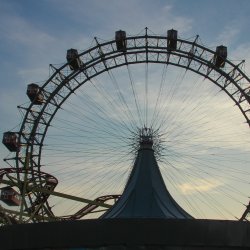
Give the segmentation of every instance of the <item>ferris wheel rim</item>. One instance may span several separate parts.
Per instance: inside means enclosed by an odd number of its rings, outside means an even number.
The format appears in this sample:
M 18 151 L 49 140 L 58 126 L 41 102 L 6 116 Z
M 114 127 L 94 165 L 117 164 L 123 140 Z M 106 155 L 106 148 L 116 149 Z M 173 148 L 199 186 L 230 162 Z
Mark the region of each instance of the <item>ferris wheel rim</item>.
M 146 45 L 139 48 L 137 47 L 128 47 L 125 52 L 120 52 L 114 49 L 113 52 L 98 56 L 88 62 L 84 60 L 85 68 L 81 68 L 77 71 L 73 71 L 63 79 L 61 79 L 60 85 L 52 93 L 48 93 L 47 99 L 38 115 L 34 121 L 30 134 L 27 138 L 23 137 L 28 118 L 35 104 L 31 103 L 27 109 L 19 133 L 19 144 L 26 144 L 26 153 L 22 156 L 20 152 L 16 152 L 16 168 L 20 168 L 23 163 L 20 159 L 25 158 L 29 154 L 32 160 L 32 164 L 31 171 L 40 171 L 40 166 L 41 154 L 43 146 L 43 142 L 45 138 L 51 122 L 54 118 L 57 112 L 70 95 L 82 85 L 91 79 L 109 70 L 131 64 L 148 63 L 157 63 L 171 65 L 189 70 L 208 79 L 223 90 L 234 102 L 238 107 L 245 118 L 247 123 L 250 124 L 246 109 L 242 107 L 242 103 L 249 105 L 247 97 L 247 91 L 249 91 L 250 87 L 242 88 L 235 79 L 231 76 L 231 72 L 226 72 L 213 64 L 210 60 L 203 58 L 195 53 L 191 55 L 186 51 L 182 51 L 180 48 L 175 51 L 168 51 L 166 47 L 159 47 L 147 46 Z M 129 61 L 110 67 L 106 65 L 103 70 L 91 76 L 86 75 L 86 79 L 73 89 L 69 89 L 68 93 L 58 105 L 54 103 L 52 104 L 54 97 L 60 93 L 60 90 L 64 87 L 68 88 L 67 85 L 70 81 L 74 81 L 77 76 L 87 70 L 94 69 L 97 64 L 105 64 L 109 60 L 114 60 L 119 57 L 125 57 L 132 55 L 145 54 L 151 54 L 149 53 L 162 54 L 168 57 L 175 56 L 179 58 L 179 62 L 175 63 L 170 61 L 149 60 L 149 59 L 134 62 Z M 49 104 L 55 107 L 54 111 L 48 120 L 40 139 L 40 145 L 36 141 L 35 135 L 36 136 L 37 129 L 43 122 L 44 124 L 43 117 Z M 50 77 L 41 88 L 42 92 L 58 75 L 64 75 L 63 71 L 69 67 L 69 63 L 66 63 L 58 69 L 54 68 L 55 72 Z M 115 40 L 111 40 L 104 43 L 100 43 L 79 54 L 79 58 L 81 58 L 88 54 L 105 46 L 111 46 L 115 44 Z M 213 56 L 215 52 L 197 43 L 196 41 L 192 42 L 182 39 L 177 39 L 178 43 L 188 45 L 203 50 L 203 53 L 208 52 Z M 232 69 L 236 71 L 236 75 L 240 75 L 241 79 L 240 80 L 244 79 L 248 83 L 250 82 L 249 78 L 245 75 L 237 65 L 233 64 L 229 59 L 224 60 L 229 64 Z M 144 40 L 149 39 L 166 39 L 166 36 L 153 36 L 145 35 L 143 36 L 135 36 L 129 37 L 126 39 L 132 41 L 140 39 Z M 222 86 L 214 79 L 210 75 L 211 71 L 215 71 L 220 76 L 225 78 L 228 82 L 228 86 Z M 183 59 L 188 60 L 192 63 L 196 61 L 199 65 L 199 70 L 192 68 L 190 64 L 185 66 L 178 63 Z M 234 85 L 237 91 L 239 91 L 232 94 L 226 89 L 230 84 Z M 203 66 L 207 67 L 207 74 L 203 74 L 199 71 Z M 35 146 L 39 151 L 38 157 L 33 155 Z

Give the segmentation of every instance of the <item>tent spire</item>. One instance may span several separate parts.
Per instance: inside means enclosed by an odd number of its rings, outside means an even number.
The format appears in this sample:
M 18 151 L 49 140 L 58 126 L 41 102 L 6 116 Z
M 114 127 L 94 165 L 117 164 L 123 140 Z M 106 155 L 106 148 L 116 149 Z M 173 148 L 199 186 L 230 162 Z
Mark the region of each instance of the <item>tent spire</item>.
M 183 210 L 172 197 L 166 187 L 158 166 L 153 149 L 154 147 L 154 134 L 152 129 L 146 128 L 140 129 L 139 138 L 139 144 L 140 146 L 138 150 L 136 159 L 131 173 L 122 195 L 115 205 L 104 214 L 101 218 L 169 218 L 190 219 L 193 217 Z

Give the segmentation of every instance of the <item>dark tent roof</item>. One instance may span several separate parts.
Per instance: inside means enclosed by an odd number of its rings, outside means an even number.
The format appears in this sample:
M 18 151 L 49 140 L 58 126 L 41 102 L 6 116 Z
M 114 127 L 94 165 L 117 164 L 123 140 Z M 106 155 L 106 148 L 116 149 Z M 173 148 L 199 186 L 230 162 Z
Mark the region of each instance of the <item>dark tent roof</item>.
M 190 219 L 193 218 L 177 204 L 168 191 L 161 174 L 152 148 L 153 142 L 145 140 L 141 142 L 132 172 L 122 195 L 115 205 L 104 214 L 101 218 L 167 218 Z

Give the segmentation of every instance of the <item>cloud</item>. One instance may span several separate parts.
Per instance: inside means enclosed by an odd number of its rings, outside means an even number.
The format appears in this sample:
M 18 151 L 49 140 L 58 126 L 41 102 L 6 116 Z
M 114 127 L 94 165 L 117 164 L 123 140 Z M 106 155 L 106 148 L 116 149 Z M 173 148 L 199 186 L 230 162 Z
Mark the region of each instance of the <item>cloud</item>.
M 27 68 L 22 68 L 17 71 L 17 75 L 21 77 L 22 81 L 26 88 L 26 85 L 35 81 L 36 82 L 40 80 L 38 79 L 45 79 L 49 77 L 49 66 L 43 66 L 45 67 L 31 68 L 33 69 Z M 35 80 L 36 79 L 38 80 Z
M 128 35 L 138 34 L 141 30 L 143 35 L 145 26 L 157 34 L 165 34 L 168 29 L 174 28 L 178 30 L 181 37 L 189 37 L 194 25 L 199 24 L 200 28 L 210 32 L 220 32 L 219 38 L 210 34 L 213 39 L 217 39 L 216 45 L 224 44 L 237 48 L 229 53 L 230 57 L 242 59 L 250 59 L 250 46 L 249 42 L 235 44 L 243 28 L 236 22 L 229 21 L 226 26 L 222 24 L 212 30 L 211 23 L 207 21 L 212 17 L 204 17 L 203 23 L 207 22 L 210 27 L 205 29 L 190 13 L 183 13 L 174 2 L 150 1 L 139 0 L 135 1 L 109 0 L 98 1 L 92 0 L 87 1 L 74 0 L 74 4 L 65 0 L 41 1 L 44 7 L 49 7 L 46 11 L 46 19 L 43 10 L 36 11 L 32 5 L 10 4 L 7 11 L 1 11 L 0 20 L 4 25 L 0 26 L 1 38 L 0 36 L 2 61 L 5 65 L 2 74 L 2 83 L 1 88 L 7 91 L 1 91 L 0 100 L 0 113 L 2 118 L 1 123 L 1 129 L 7 130 L 8 126 L 13 127 L 21 121 L 16 117 L 17 110 L 15 106 L 28 100 L 25 94 L 27 84 L 31 82 L 39 82 L 47 79 L 49 72 L 48 64 L 65 63 L 66 50 L 72 47 L 81 50 L 87 49 L 95 36 L 108 40 L 113 38 L 116 29 L 125 29 Z M 166 113 L 173 112 L 172 117 L 175 121 L 175 133 L 182 132 L 187 135 L 186 139 L 187 147 L 183 149 L 185 141 L 177 139 L 175 146 L 183 156 L 178 163 L 183 163 L 182 160 L 189 160 L 186 166 L 199 167 L 200 162 L 195 162 L 187 157 L 191 154 L 200 154 L 197 159 L 202 159 L 201 164 L 206 163 L 214 168 L 214 163 L 220 156 L 212 158 L 213 162 L 206 162 L 207 158 L 214 153 L 212 146 L 220 146 L 226 150 L 218 152 L 225 155 L 226 162 L 221 164 L 231 169 L 230 161 L 235 155 L 230 156 L 230 151 L 226 151 L 227 146 L 238 150 L 234 153 L 246 150 L 248 146 L 244 144 L 246 135 L 238 124 L 243 122 L 239 116 L 235 116 L 236 123 L 231 123 L 231 119 L 234 114 L 230 105 L 229 100 L 221 98 L 215 99 L 206 99 L 205 95 L 214 95 L 207 89 L 202 89 L 203 92 L 193 91 L 193 98 L 188 102 L 184 103 L 185 93 L 191 93 L 193 78 L 189 79 L 185 78 L 188 87 L 180 89 L 182 94 L 176 97 L 172 103 L 166 103 L 164 98 L 168 95 L 169 87 L 162 95 L 161 105 L 167 105 Z M 217 188 L 223 185 L 219 180 L 210 179 L 206 180 L 196 179 L 189 183 L 183 183 L 178 187 L 183 194 L 191 195 L 200 192 L 204 193 L 215 192 Z M 112 106 L 105 102 L 103 97 L 96 92 L 88 92 L 91 88 L 84 85 L 83 90 L 87 91 L 100 106 L 106 113 L 106 118 L 114 121 L 118 120 L 120 115 L 117 110 L 122 113 L 124 106 L 121 102 Z M 151 68 L 149 108 L 154 109 L 158 91 L 156 85 L 160 83 L 160 76 L 163 71 L 154 71 L 154 67 Z M 139 71 L 134 71 L 137 94 L 144 93 L 144 68 Z M 133 113 L 137 115 L 131 89 L 123 87 L 122 91 Z M 111 100 L 118 100 L 116 93 L 108 78 L 102 78 L 105 88 L 111 95 Z M 129 86 L 129 79 L 122 74 L 116 73 L 120 86 Z M 176 84 L 174 80 L 177 74 L 170 75 L 175 71 L 171 67 L 171 73 L 167 72 L 169 86 Z M 199 102 L 202 108 L 190 118 L 191 111 Z M 68 166 L 67 171 L 78 173 L 73 161 Z M 55 159 L 44 154 L 42 160 L 48 162 Z M 77 133 L 82 132 L 69 125 L 68 130 Z M 54 168 L 60 170 L 60 164 L 44 170 L 50 172 Z M 203 115 L 207 117 L 204 124 L 197 122 Z M 71 190 L 75 194 L 82 190 L 77 186 Z M 221 141 L 215 145 L 212 139 L 219 138 Z M 142 108 L 144 104 L 144 98 L 138 99 Z M 86 160 L 85 156 L 80 152 L 80 161 Z M 90 166 L 89 173 L 96 172 L 95 168 Z M 65 156 L 72 156 L 70 151 L 65 150 Z M 77 103 L 72 97 L 71 102 L 84 106 L 84 103 Z M 0 152 L 7 152 L 2 144 Z M 231 131 L 232 135 L 227 136 L 227 129 Z M 61 131 L 61 138 L 65 136 L 65 131 Z M 215 172 L 209 169 L 211 178 Z M 98 120 L 93 112 L 93 117 L 98 124 Z M 171 120 L 167 119 L 166 124 L 171 124 Z M 113 169 L 110 174 L 118 174 Z M 105 147 L 109 149 L 108 139 Z M 66 143 L 58 139 L 59 144 Z M 196 126 L 190 122 L 197 121 Z M 104 129 L 101 122 L 100 131 Z M 98 151 L 103 150 L 100 144 Z M 172 133 L 173 141 L 176 134 Z M 100 112 L 95 107 L 94 112 Z M 180 117 L 174 117 L 177 112 Z M 245 153 L 242 157 L 248 159 Z M 89 122 L 86 118 L 84 125 Z M 243 159 L 236 165 L 242 164 Z M 207 141 L 200 138 L 207 137 Z M 79 178 L 80 185 L 83 178 Z M 216 110 L 220 112 L 213 115 Z M 96 158 L 95 163 L 100 164 Z M 32 10 L 35 15 L 31 16 Z M 73 116 L 72 122 L 76 121 Z M 93 137 L 95 131 L 93 127 Z M 98 143 L 92 147 L 97 147 Z M 79 165 L 80 169 L 84 165 Z M 195 147 L 191 147 L 195 143 Z
M 233 51 L 230 51 L 230 55 L 228 56 L 233 59 L 235 64 L 237 65 L 238 64 L 242 61 L 244 60 L 245 61 L 244 64 L 242 64 L 240 69 L 249 76 L 250 68 L 250 43 L 248 42 L 244 42 L 246 43 L 242 43 L 237 46 L 236 47 Z
M 228 46 L 232 45 L 236 40 L 238 40 L 239 35 L 241 32 L 241 28 L 240 23 L 236 21 L 232 21 L 224 27 L 223 32 L 219 34 L 218 38 L 216 39 L 218 44 L 222 44 Z
M 215 192 L 218 187 L 225 185 L 225 183 L 223 183 L 216 179 L 205 179 L 207 180 L 201 179 L 197 179 L 190 182 L 184 183 L 178 186 L 178 187 L 183 194 L 186 195 L 192 195 L 198 193 L 200 193 Z
M 6 16 L 1 18 L 1 19 L 5 19 L 4 20 L 5 25 L 2 25 L 0 29 L 3 34 L 4 34 L 4 38 L 10 41 L 30 47 L 43 48 L 49 43 L 54 42 L 54 38 L 50 35 L 48 33 L 37 30 L 32 24 L 28 22 L 24 19 L 17 16 L 16 17 L 10 16 Z
M 123 29 L 127 30 L 128 34 L 136 34 L 143 30 L 146 26 L 156 33 L 166 33 L 166 29 L 176 28 L 186 32 L 190 30 L 193 22 L 192 18 L 178 15 L 174 5 L 166 4 L 165 5 L 153 2 L 145 1 L 140 0 L 140 1 L 108 1 L 75 1 L 75 5 L 68 4 L 68 1 L 64 1 L 52 0 L 53 4 L 57 5 L 60 1 L 60 5 L 57 6 L 59 10 L 67 14 L 68 18 L 72 20 L 79 25 L 81 23 L 86 31 L 91 34 L 91 30 L 99 33 L 93 36 L 109 37 L 114 34 L 115 30 L 119 29 Z
M 95 36 L 105 39 L 112 39 L 117 29 L 126 29 L 128 34 L 135 34 L 142 30 L 147 26 L 156 33 L 166 33 L 166 30 L 173 27 L 187 32 L 191 29 L 192 19 L 175 14 L 174 6 L 168 4 L 164 5 L 158 10 L 152 3 L 141 1 L 136 2 L 112 1 L 75 1 L 74 6 L 67 1 L 60 1 L 55 0 L 49 1 L 50 9 L 56 11 L 57 15 L 61 14 L 65 19 L 60 20 L 61 25 L 55 33 L 51 27 L 49 18 L 42 23 L 37 20 L 31 22 L 30 18 L 20 14 L 25 6 L 14 4 L 4 8 L 9 10 L 1 14 L 0 21 L 5 24 L 0 27 L 1 36 L 0 40 L 11 48 L 7 51 L 5 62 L 11 61 L 13 69 L 17 65 L 15 77 L 20 77 L 17 82 L 23 81 L 25 83 L 42 81 L 48 78 L 48 65 L 66 62 L 65 57 L 67 48 L 87 49 Z M 68 22 L 73 22 L 69 29 Z

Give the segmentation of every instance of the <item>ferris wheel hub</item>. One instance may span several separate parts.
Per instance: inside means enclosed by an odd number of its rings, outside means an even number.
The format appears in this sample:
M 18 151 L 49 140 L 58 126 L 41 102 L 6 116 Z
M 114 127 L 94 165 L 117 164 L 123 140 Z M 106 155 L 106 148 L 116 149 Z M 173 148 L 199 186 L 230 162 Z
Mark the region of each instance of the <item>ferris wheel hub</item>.
M 139 130 L 140 145 L 140 149 L 146 149 L 144 148 L 152 149 L 154 143 L 153 136 L 153 130 L 150 128 L 145 127 Z

